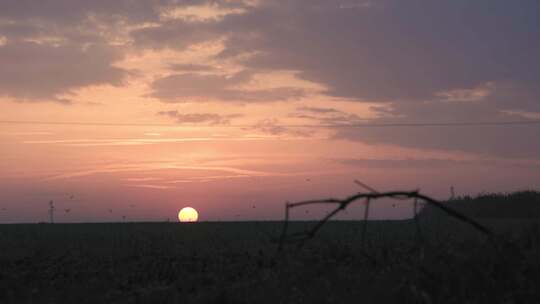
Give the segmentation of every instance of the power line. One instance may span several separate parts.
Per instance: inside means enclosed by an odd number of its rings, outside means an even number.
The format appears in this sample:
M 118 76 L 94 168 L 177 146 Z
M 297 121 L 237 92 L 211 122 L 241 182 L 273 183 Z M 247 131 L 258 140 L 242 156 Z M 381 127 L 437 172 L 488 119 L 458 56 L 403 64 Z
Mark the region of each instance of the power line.
M 266 125 L 262 124 L 189 124 L 144 123 L 122 123 L 100 122 L 60 122 L 38 121 L 0 120 L 0 124 L 18 124 L 41 125 L 66 125 L 89 126 L 125 126 L 148 127 L 173 127 L 177 128 L 186 127 L 220 127 L 241 128 L 266 127 L 308 128 L 368 128 L 391 127 L 436 127 L 485 126 L 506 126 L 529 125 L 540 125 L 540 120 L 516 121 L 494 121 L 472 122 L 431 122 L 409 123 L 382 123 L 332 124 L 270 124 Z
M 0 121 L 0 124 L 13 124 L 46 125 L 67 125 L 90 126 L 137 126 L 144 127 L 148 126 L 153 127 L 151 126 L 162 127 L 177 127 L 180 125 L 171 124 L 149 123 L 122 123 L 100 122 L 60 122 L 38 121 L 24 121 L 8 120 Z
M 540 120 L 531 121 L 511 121 L 491 122 L 487 121 L 483 122 L 452 122 L 434 123 L 430 122 L 422 123 L 374 123 L 345 125 L 331 125 L 337 127 L 341 126 L 348 127 L 436 127 L 469 126 L 501 126 L 524 125 L 540 125 Z

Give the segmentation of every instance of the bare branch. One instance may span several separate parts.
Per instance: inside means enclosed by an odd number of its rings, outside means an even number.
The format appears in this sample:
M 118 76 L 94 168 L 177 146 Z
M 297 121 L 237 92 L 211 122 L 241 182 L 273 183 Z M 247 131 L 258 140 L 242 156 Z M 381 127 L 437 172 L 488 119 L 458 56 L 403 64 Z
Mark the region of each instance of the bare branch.
M 493 236 L 493 232 L 489 229 L 471 218 L 459 212 L 428 196 L 419 193 L 419 191 L 401 191 L 379 192 L 372 188 L 356 180 L 355 183 L 370 191 L 370 193 L 358 193 L 343 199 L 332 198 L 319 200 L 311 200 L 293 203 L 286 203 L 285 208 L 285 217 L 283 229 L 280 239 L 279 250 L 282 250 L 284 242 L 293 242 L 304 241 L 313 238 L 323 225 L 341 211 L 346 209 L 350 204 L 359 200 L 365 199 L 366 205 L 364 213 L 364 225 L 362 235 L 362 246 L 364 246 L 367 228 L 366 224 L 369 217 L 369 208 L 372 200 L 387 198 L 402 200 L 407 199 L 414 199 L 414 217 L 417 227 L 417 232 L 420 232 L 417 220 L 417 208 L 418 200 L 424 201 L 443 211 L 448 215 L 470 225 L 477 230 L 489 236 Z M 302 206 L 311 205 L 315 204 L 335 204 L 337 206 L 313 227 L 307 231 L 287 236 L 288 225 L 290 214 L 290 209 Z

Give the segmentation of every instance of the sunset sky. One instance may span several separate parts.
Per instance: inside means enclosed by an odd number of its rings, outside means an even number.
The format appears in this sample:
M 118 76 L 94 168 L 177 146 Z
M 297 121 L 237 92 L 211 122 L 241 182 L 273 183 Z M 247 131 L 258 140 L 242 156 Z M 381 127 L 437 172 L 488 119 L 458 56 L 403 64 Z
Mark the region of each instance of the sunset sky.
M 0 223 L 48 221 L 48 201 L 54 200 L 58 222 L 107 221 L 151 221 L 176 220 L 177 211 L 186 205 L 198 209 L 200 220 L 281 220 L 285 201 L 344 196 L 362 190 L 352 182 L 357 179 L 379 190 L 420 190 L 439 199 L 449 198 L 451 185 L 458 195 L 540 188 L 540 2 L 536 0 L 447 0 L 365 0 L 219 0 L 211 1 L 183 0 L 0 0 Z M 411 216 L 411 205 L 384 202 L 374 207 L 372 218 L 401 218 Z M 316 218 L 317 213 L 298 212 L 296 219 Z M 341 218 L 358 218 L 362 208 L 357 208 Z

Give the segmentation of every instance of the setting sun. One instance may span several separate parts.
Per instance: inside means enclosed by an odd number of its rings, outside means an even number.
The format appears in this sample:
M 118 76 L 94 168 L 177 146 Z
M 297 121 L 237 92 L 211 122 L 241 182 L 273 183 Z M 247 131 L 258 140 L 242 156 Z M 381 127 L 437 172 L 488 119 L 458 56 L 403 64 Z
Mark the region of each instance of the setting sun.
M 194 208 L 188 207 L 184 207 L 186 208 L 181 209 L 178 215 L 179 221 L 182 222 L 197 222 L 198 218 L 198 213 Z

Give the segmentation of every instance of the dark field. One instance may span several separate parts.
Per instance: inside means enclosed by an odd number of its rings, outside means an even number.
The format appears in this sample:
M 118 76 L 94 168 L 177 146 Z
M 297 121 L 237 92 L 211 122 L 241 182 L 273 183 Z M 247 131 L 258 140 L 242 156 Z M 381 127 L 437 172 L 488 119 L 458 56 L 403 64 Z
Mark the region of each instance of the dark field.
M 160 223 L 108 224 L 56 224 L 0 225 L 0 303 L 376 303 L 540 303 L 540 227 L 535 220 L 520 221 L 504 220 L 482 222 L 497 233 L 497 238 L 492 240 L 462 224 L 450 219 L 440 218 L 431 221 L 422 219 L 420 235 L 413 221 L 369 222 L 364 246 L 361 238 L 363 222 L 329 222 L 318 235 L 300 247 L 295 244 L 287 244 L 282 252 L 276 256 L 277 245 L 271 238 L 279 236 L 282 224 L 277 222 L 202 223 L 192 224 Z M 299 230 L 314 223 L 291 223 L 291 230 Z

